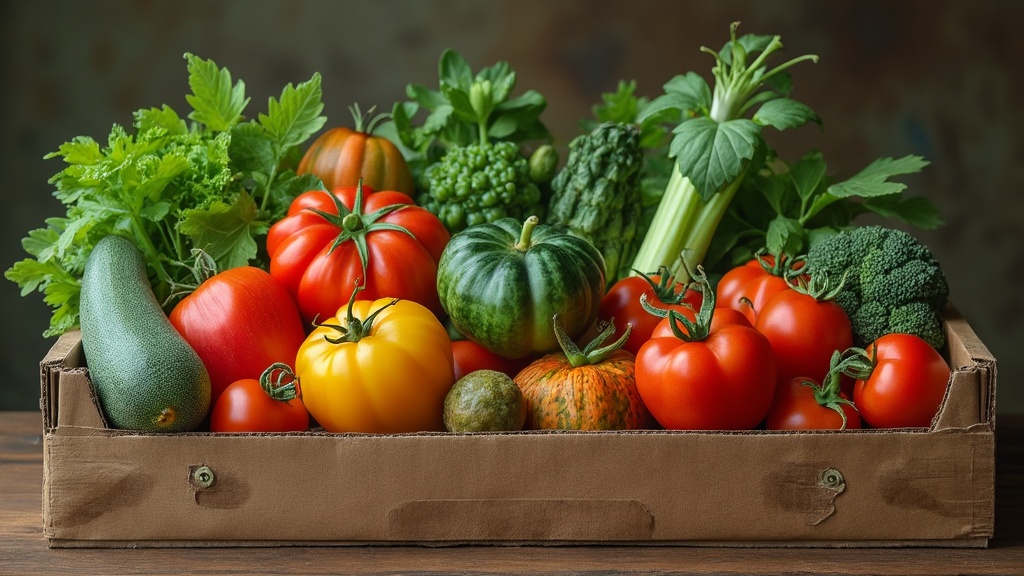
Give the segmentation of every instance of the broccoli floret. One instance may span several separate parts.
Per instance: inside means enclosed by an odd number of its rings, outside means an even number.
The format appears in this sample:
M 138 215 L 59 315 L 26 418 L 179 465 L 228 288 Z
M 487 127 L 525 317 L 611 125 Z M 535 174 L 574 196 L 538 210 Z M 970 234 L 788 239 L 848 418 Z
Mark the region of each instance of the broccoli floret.
M 542 218 L 541 190 L 531 179 L 529 162 L 514 142 L 503 141 L 493 143 L 489 142 L 450 147 L 441 159 L 427 168 L 424 174 L 425 192 L 417 198 L 417 204 L 438 216 L 452 234 L 473 225 L 510 217 L 521 220 L 535 214 Z
M 942 324 L 942 314 L 949 295 L 949 287 L 940 265 L 928 248 L 907 232 L 882 226 L 864 226 L 842 231 L 813 242 L 807 256 L 807 270 L 811 275 L 826 274 L 830 278 L 839 278 L 846 274 L 842 289 L 835 300 L 850 316 L 855 344 L 864 346 L 886 333 L 909 333 L 917 335 L 937 349 L 945 345 L 945 336 Z

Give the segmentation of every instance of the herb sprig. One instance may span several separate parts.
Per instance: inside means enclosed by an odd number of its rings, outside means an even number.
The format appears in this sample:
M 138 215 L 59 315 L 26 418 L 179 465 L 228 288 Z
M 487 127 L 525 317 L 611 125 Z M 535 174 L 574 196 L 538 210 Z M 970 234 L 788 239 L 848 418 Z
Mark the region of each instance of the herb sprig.
M 135 111 L 131 131 L 115 123 L 104 145 L 87 136 L 74 137 L 45 158 L 61 158 L 67 166 L 50 179 L 55 195 L 66 207 L 66 215 L 47 219 L 45 227 L 30 231 L 22 244 L 29 256 L 5 271 L 5 277 L 19 285 L 23 296 L 35 291 L 44 293 L 44 301 L 54 309 L 45 337 L 59 335 L 77 325 L 80 283 L 86 261 L 98 239 L 113 234 L 131 238 L 143 251 L 154 292 L 168 306 L 173 305 L 172 294 L 191 281 L 189 262 L 196 250 L 205 252 L 220 270 L 260 262 L 258 239 L 284 214 L 291 199 L 301 191 L 321 186 L 316 177 L 295 175 L 299 147 L 325 124 L 319 73 L 296 85 L 288 84 L 277 99 L 269 98 L 267 111 L 247 120 L 243 113 L 250 102 L 243 80 L 234 81 L 229 71 L 208 60 L 186 53 L 190 93 L 185 98 L 191 110 L 185 119 L 168 105 Z

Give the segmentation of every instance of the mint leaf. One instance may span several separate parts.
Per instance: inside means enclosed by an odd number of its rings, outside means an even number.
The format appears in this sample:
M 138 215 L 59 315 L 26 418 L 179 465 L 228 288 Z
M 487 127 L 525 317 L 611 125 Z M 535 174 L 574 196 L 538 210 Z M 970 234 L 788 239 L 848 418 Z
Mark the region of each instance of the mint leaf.
M 246 265 L 257 254 L 257 246 L 254 236 L 260 233 L 265 228 L 265 224 L 256 220 L 258 207 L 248 194 L 240 193 L 231 204 L 217 201 L 207 208 L 186 210 L 178 226 L 178 230 L 190 238 L 194 248 L 203 250 L 215 260 L 218 271 Z
M 762 125 L 771 126 L 778 130 L 782 130 L 799 127 L 809 122 L 814 122 L 820 125 L 822 120 L 809 106 L 788 98 L 773 98 L 762 104 L 753 118 L 754 122 Z
M 917 173 L 930 163 L 918 155 L 910 155 L 899 159 L 885 158 L 876 160 L 848 180 L 829 186 L 828 192 L 840 198 L 856 196 L 867 198 L 899 193 L 906 188 L 905 184 L 887 180 L 894 176 Z
M 283 151 L 302 143 L 323 127 L 327 119 L 321 115 L 324 105 L 322 101 L 321 80 L 319 73 L 314 73 L 311 79 L 296 86 L 289 83 L 283 90 L 279 100 L 269 98 L 267 114 L 260 113 L 258 117 L 259 123 L 265 128 L 279 150 Z
M 225 132 L 240 121 L 242 112 L 248 104 L 249 100 L 245 95 L 244 82 L 240 80 L 233 85 L 230 72 L 226 69 L 221 69 L 211 60 L 205 60 L 188 53 L 184 55 L 188 62 L 189 84 L 193 93 L 186 96 L 186 100 L 193 109 L 188 118 L 205 125 L 210 131 Z
M 698 117 L 679 124 L 674 131 L 675 135 L 670 146 L 670 155 L 676 158 L 680 173 L 689 179 L 705 203 L 720 189 L 740 176 L 744 168 L 744 162 L 753 156 L 760 133 L 760 126 L 748 119 L 736 119 L 721 123 L 705 117 Z

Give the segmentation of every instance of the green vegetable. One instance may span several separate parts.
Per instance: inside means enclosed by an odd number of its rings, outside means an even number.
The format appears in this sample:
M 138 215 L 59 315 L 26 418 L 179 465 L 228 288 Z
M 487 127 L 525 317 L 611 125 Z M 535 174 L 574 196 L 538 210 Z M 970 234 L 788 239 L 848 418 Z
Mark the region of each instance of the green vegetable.
M 47 158 L 62 158 L 66 167 L 49 180 L 56 188 L 55 195 L 66 207 L 66 215 L 46 220 L 47 227 L 31 231 L 22 246 L 30 256 L 6 271 L 5 276 L 21 286 L 23 295 L 39 290 L 54 310 L 46 336 L 59 335 L 78 324 L 80 282 L 88 256 L 100 239 L 113 234 L 130 238 L 142 249 L 151 285 L 159 300 L 167 304 L 178 289 L 190 282 L 189 262 L 195 250 L 203 250 L 213 258 L 219 271 L 247 264 L 258 258 L 258 241 L 271 223 L 283 215 L 292 198 L 300 192 L 320 186 L 317 177 L 295 175 L 300 145 L 324 125 L 319 74 L 302 84 L 286 86 L 278 99 L 269 99 L 267 112 L 245 122 L 243 114 L 248 102 L 242 81 L 233 82 L 228 69 L 186 53 L 191 93 L 185 97 L 192 110 L 184 119 L 167 105 L 134 112 L 133 132 L 115 123 L 105 145 L 83 135 L 64 144 Z
M 520 152 L 518 145 L 511 142 L 488 142 L 452 147 L 444 157 L 426 169 L 426 192 L 417 196 L 417 203 L 438 217 L 452 234 L 473 225 L 509 217 L 521 220 L 532 214 L 542 213 L 543 208 L 541 191 L 531 179 L 529 162 Z
M 446 430 L 453 432 L 507 431 L 522 430 L 527 418 L 527 404 L 520 389 L 510 376 L 494 370 L 480 369 L 465 375 L 456 382 L 445 397 L 443 408 L 443 419 Z
M 519 358 L 560 348 L 551 322 L 555 313 L 559 313 L 564 330 L 572 338 L 578 337 L 592 325 L 597 316 L 605 285 L 605 271 L 602 256 L 591 244 L 559 227 L 540 224 L 534 215 L 521 222 L 510 218 L 471 227 L 452 237 L 438 263 L 437 282 L 439 298 L 455 329 L 467 338 L 504 357 Z
M 713 91 L 701 76 L 693 72 L 677 76 L 664 85 L 665 93 L 648 104 L 640 115 L 639 120 L 667 111 L 678 111 L 682 120 L 675 128 L 669 152 L 676 162 L 657 211 L 632 265 L 633 269 L 649 271 L 666 265 L 676 277 L 685 280 L 696 265 L 702 262 L 718 225 L 759 150 L 765 149 L 762 130 L 766 125 L 781 130 L 821 121 L 809 107 L 787 97 L 791 87 L 785 70 L 801 61 L 818 59 L 813 55 L 800 56 L 770 69 L 766 65 L 769 57 L 783 47 L 779 37 L 748 35 L 737 38 L 735 22 L 730 29 L 731 39 L 719 53 L 702 46 L 701 50 L 714 56 L 717 65 L 712 69 L 715 80 Z
M 641 117 L 640 112 L 649 104 L 646 98 L 636 96 L 636 81 L 619 81 L 616 91 L 601 94 L 602 102 L 592 107 L 593 119 L 584 119 L 581 123 L 582 129 L 587 132 L 591 131 L 603 122 L 615 122 L 638 125 L 640 132 L 640 146 L 643 151 L 643 164 L 640 177 L 640 202 L 642 210 L 641 225 L 637 232 L 638 238 L 642 238 L 652 221 L 663 193 L 669 181 L 675 162 L 668 154 L 668 147 L 672 136 L 666 127 L 666 123 L 679 123 L 679 109 L 666 108 L 657 113 Z
M 827 165 L 820 151 L 813 151 L 793 164 L 771 157 L 759 171 L 748 174 L 728 209 L 714 236 L 704 262 L 708 270 L 724 271 L 750 260 L 759 249 L 765 248 L 772 254 L 802 254 L 806 252 L 813 238 L 849 226 L 860 215 L 868 213 L 925 229 L 935 228 L 942 224 L 934 204 L 924 197 L 905 197 L 906 184 L 890 181 L 892 177 L 918 172 L 929 163 L 919 156 L 878 159 L 849 179 L 841 181 L 826 175 Z
M 417 202 L 440 217 L 454 234 L 473 223 L 490 222 L 505 217 L 524 219 L 540 207 L 543 194 L 537 184 L 550 179 L 557 156 L 552 161 L 553 147 L 542 147 L 535 151 L 532 169 L 521 145 L 531 140 L 550 141 L 551 135 L 539 118 L 546 105 L 544 97 L 533 89 L 513 98 L 511 94 L 516 82 L 516 75 L 507 62 L 499 62 L 474 74 L 468 62 L 449 48 L 443 52 L 439 62 L 439 90 L 433 90 L 418 84 L 408 84 L 407 95 L 413 100 L 395 104 L 392 114 L 393 126 L 417 182 Z M 428 113 L 421 125 L 415 126 L 412 119 L 423 109 Z
M 943 310 L 947 303 L 949 288 L 941 267 L 928 248 L 907 232 L 878 225 L 872 225 L 843 230 L 836 234 L 821 237 L 812 243 L 807 255 L 806 271 L 812 275 L 822 275 L 835 280 L 845 277 L 835 300 L 847 313 L 851 320 L 855 344 L 863 347 L 884 334 L 907 333 L 917 335 L 936 348 L 941 348 L 945 342 L 942 320 Z
M 630 274 L 632 261 L 639 243 L 638 231 L 642 224 L 642 208 L 640 200 L 640 176 L 643 163 L 643 152 L 640 146 L 640 130 L 635 124 L 608 122 L 599 125 L 587 134 L 576 137 L 569 145 L 569 153 L 566 165 L 556 176 L 551 185 L 552 191 L 546 223 L 566 226 L 574 233 L 591 242 L 603 254 L 606 270 L 606 282 L 609 287 L 621 278 Z
M 106 236 L 96 244 L 87 261 L 81 284 L 81 337 L 91 379 L 106 418 L 114 428 L 158 432 L 194 431 L 204 420 L 211 405 L 211 383 L 207 370 L 198 355 L 170 323 L 151 289 L 142 252 L 132 241 L 119 236 Z

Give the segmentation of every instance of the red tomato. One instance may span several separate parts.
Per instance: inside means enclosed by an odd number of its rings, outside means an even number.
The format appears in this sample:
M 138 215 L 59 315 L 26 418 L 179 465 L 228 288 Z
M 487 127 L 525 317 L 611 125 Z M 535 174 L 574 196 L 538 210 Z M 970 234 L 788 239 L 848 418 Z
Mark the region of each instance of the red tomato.
M 305 192 L 294 199 L 286 216 L 271 227 L 267 237 L 267 247 L 270 258 L 270 273 L 281 281 L 296 300 L 303 318 L 308 322 L 316 318 L 328 318 L 346 306 L 356 284 L 364 286 L 357 299 L 373 301 L 382 298 L 398 298 L 419 303 L 438 315 L 443 314 L 436 287 L 437 262 L 450 237 L 448 231 L 436 216 L 415 204 L 409 196 L 395 191 L 374 192 L 366 187 L 336 187 L 332 194 L 322 190 Z
M 279 432 L 306 431 L 309 426 L 309 414 L 298 395 L 297 382 L 283 382 L 280 386 L 255 379 L 243 379 L 234 382 L 228 386 L 215 404 L 210 415 L 210 428 L 212 432 Z
M 866 348 L 866 353 L 873 366 L 869 376 L 854 382 L 854 402 L 860 411 L 862 419 L 869 425 L 877 428 L 928 427 L 937 413 L 945 394 L 950 375 L 950 369 L 944 358 L 934 348 L 921 338 L 910 334 L 887 334 L 877 339 Z
M 742 314 L 715 309 L 706 338 L 689 341 L 677 337 L 660 335 L 658 330 L 671 329 L 668 318 L 658 325 L 650 340 L 641 347 L 636 358 L 636 384 L 644 403 L 660 425 L 667 429 L 723 430 L 753 429 L 763 420 L 772 403 L 776 385 L 775 362 L 770 344 L 764 336 L 752 328 Z M 705 299 L 704 306 L 713 305 L 714 298 Z
M 644 342 L 648 340 L 654 328 L 663 318 L 644 310 L 640 302 L 640 297 L 645 294 L 648 302 L 656 308 L 683 310 L 687 305 L 696 309 L 700 307 L 702 296 L 698 290 L 689 289 L 682 283 L 673 282 L 672 279 L 659 275 L 646 276 L 629 276 L 621 279 L 611 286 L 602 299 L 599 310 L 598 318 L 607 321 L 613 321 L 617 331 L 608 339 L 614 341 L 620 337 L 628 325 L 632 326 L 631 332 L 623 348 L 635 355 Z
M 293 363 L 299 348 L 305 339 L 305 330 L 295 302 L 281 283 L 265 271 L 255 267 L 245 266 L 222 271 L 202 282 L 198 288 L 179 302 L 169 316 L 170 322 L 197 353 L 209 372 L 211 383 L 211 406 L 227 386 L 236 380 L 258 378 L 267 367 L 276 362 Z
M 819 300 L 813 296 L 795 289 L 787 289 L 779 292 L 765 303 L 756 317 L 753 327 L 766 336 L 773 348 L 776 360 L 778 382 L 786 383 L 795 378 L 802 377 L 821 382 L 829 371 L 831 358 L 836 351 L 845 351 L 854 344 L 850 320 L 842 307 L 831 300 Z
M 769 430 L 793 430 L 842 429 L 844 425 L 843 418 L 837 408 L 846 415 L 845 429 L 861 429 L 861 417 L 844 393 L 837 393 L 821 398 L 822 388 L 819 382 L 807 378 L 799 377 L 784 383 L 780 382 L 771 408 L 765 420 L 765 427 Z
M 519 371 L 533 360 L 532 356 L 519 359 L 509 359 L 490 351 L 481 345 L 469 340 L 452 340 L 452 348 L 454 361 L 455 381 L 465 375 L 478 370 L 485 369 L 493 370 L 504 373 L 513 378 L 517 375 Z
M 719 281 L 716 290 L 716 298 L 717 306 L 737 310 L 745 314 L 753 325 L 757 316 L 767 301 L 780 292 L 791 288 L 782 274 L 786 271 L 800 268 L 803 264 L 799 262 L 786 268 L 787 259 L 782 260 L 782 267 L 776 267 L 773 256 L 756 257 L 745 264 L 733 268 L 725 273 Z

